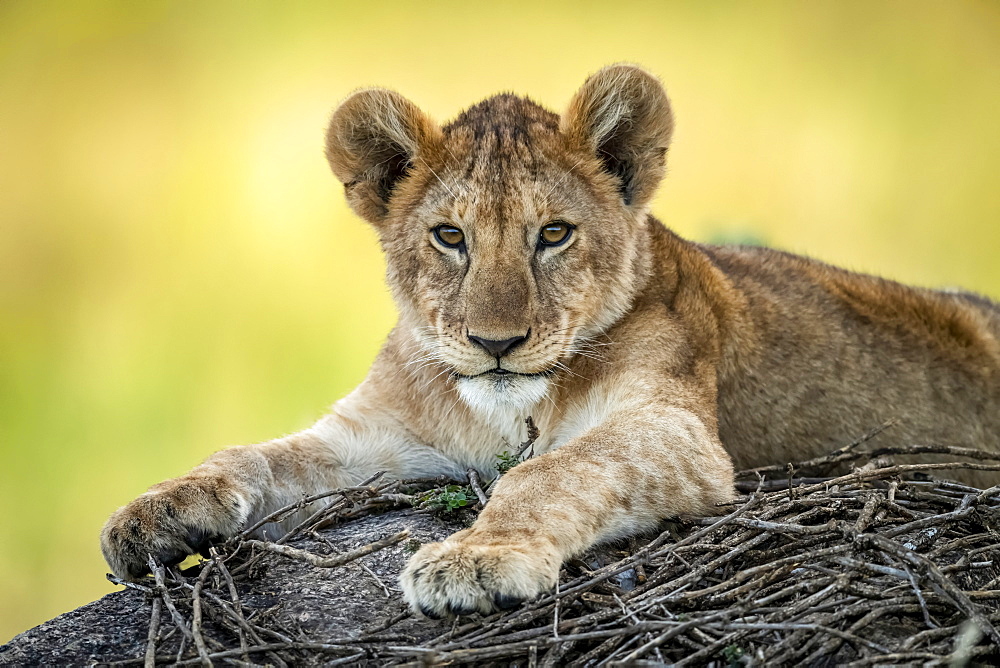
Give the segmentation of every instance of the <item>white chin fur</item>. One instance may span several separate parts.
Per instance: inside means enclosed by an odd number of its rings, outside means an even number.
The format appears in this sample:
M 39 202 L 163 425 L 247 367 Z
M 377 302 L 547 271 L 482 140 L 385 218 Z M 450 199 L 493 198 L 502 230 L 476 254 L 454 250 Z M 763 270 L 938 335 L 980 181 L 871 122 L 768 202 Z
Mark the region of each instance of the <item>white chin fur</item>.
M 474 412 L 488 416 L 497 414 L 506 415 L 518 413 L 528 416 L 531 411 L 547 394 L 549 387 L 549 380 L 542 376 L 529 376 L 484 374 L 479 376 L 458 379 L 457 388 L 460 396 Z

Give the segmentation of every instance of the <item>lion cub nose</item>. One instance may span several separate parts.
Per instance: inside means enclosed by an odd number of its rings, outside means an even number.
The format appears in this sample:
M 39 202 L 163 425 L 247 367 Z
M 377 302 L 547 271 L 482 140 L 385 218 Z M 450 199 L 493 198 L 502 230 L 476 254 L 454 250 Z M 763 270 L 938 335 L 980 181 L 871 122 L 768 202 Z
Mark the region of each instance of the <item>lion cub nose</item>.
M 514 337 L 502 340 L 492 340 L 474 336 L 470 334 L 469 339 L 483 348 L 493 356 L 498 358 L 504 355 L 527 339 L 527 335 Z

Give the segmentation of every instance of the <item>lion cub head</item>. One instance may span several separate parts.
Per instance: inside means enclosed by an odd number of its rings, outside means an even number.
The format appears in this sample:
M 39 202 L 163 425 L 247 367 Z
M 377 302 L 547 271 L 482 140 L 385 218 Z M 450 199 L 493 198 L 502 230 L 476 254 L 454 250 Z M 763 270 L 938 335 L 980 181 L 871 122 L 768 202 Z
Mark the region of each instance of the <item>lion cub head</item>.
M 524 98 L 505 93 L 482 101 L 442 128 L 397 92 L 376 88 L 357 91 L 336 110 L 329 127 L 326 152 L 333 171 L 344 184 L 350 206 L 377 229 L 387 259 L 389 284 L 400 312 L 400 327 L 408 328 L 427 353 L 426 358 L 451 373 L 463 398 L 474 408 L 502 404 L 525 409 L 546 395 L 551 376 L 591 338 L 605 331 L 627 311 L 648 270 L 647 206 L 664 172 L 665 156 L 673 125 L 668 99 L 658 80 L 635 66 L 615 65 L 590 76 L 561 117 Z

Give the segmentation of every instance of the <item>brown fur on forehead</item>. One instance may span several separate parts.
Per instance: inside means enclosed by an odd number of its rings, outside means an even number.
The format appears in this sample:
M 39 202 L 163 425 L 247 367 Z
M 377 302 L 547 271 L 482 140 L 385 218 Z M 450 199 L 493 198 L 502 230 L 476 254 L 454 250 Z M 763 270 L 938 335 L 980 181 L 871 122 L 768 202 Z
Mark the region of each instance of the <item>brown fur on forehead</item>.
M 487 226 L 478 226 L 477 235 L 495 235 L 518 229 L 524 223 L 534 224 L 550 218 L 584 219 L 592 215 L 594 206 L 618 208 L 618 185 L 614 178 L 603 170 L 598 159 L 568 144 L 558 125 L 560 117 L 526 98 L 505 94 L 486 99 L 463 112 L 443 130 L 443 146 L 439 159 L 424 176 L 422 188 L 405 188 L 417 198 L 411 201 L 425 212 L 466 225 L 473 221 L 489 222 Z
M 500 94 L 489 98 L 467 109 L 444 128 L 445 159 L 457 159 L 462 178 L 473 180 L 481 186 L 490 185 L 495 194 L 500 195 L 510 189 L 512 182 L 537 179 L 539 170 L 546 160 L 547 149 L 559 134 L 559 117 L 529 99 L 511 94 Z
M 518 141 L 530 141 L 530 133 L 542 130 L 554 135 L 559 129 L 559 116 L 527 98 L 510 93 L 503 93 L 488 98 L 466 109 L 458 117 L 443 128 L 446 138 L 467 131 L 477 142 L 490 135 Z

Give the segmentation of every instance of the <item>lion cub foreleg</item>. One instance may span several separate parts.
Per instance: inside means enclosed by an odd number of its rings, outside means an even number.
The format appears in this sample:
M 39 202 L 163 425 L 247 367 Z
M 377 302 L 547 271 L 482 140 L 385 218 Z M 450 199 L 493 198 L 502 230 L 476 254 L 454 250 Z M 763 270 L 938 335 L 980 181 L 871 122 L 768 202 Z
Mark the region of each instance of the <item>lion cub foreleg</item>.
M 716 504 L 730 500 L 734 495 L 732 463 L 715 436 L 694 413 L 679 408 L 656 405 L 616 412 L 603 423 L 552 452 L 524 462 L 504 476 L 472 528 L 454 534 L 443 542 L 424 546 L 412 558 L 401 577 L 406 598 L 413 608 L 431 617 L 508 608 L 555 585 L 562 562 L 599 541 L 621 537 L 654 527 L 660 519 L 682 513 L 714 513 Z
M 445 474 L 457 475 L 461 468 L 428 447 L 415 443 L 391 421 L 377 414 L 351 420 L 334 413 L 302 432 L 261 444 L 233 447 L 216 453 L 186 474 L 158 484 L 112 515 L 101 532 L 101 548 L 112 571 L 129 580 L 146 574 L 148 554 L 166 563 L 174 563 L 203 548 L 210 541 L 235 535 L 244 527 L 278 509 L 305 496 L 355 484 L 379 470 L 391 477 L 414 477 Z M 284 526 L 264 525 L 264 536 L 273 538 L 280 534 Z M 294 516 L 284 523 L 289 524 L 303 518 Z M 305 508 L 300 515 L 314 510 Z

